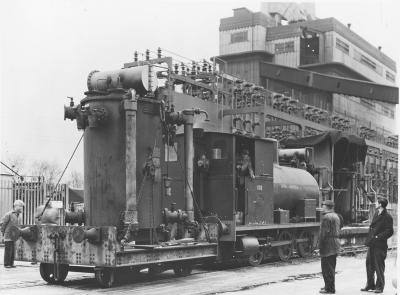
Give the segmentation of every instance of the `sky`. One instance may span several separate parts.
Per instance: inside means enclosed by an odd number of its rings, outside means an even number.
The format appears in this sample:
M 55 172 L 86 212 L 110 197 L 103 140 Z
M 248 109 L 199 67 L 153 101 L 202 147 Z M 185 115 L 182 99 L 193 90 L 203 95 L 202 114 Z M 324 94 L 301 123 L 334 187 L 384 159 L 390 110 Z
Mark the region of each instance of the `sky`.
M 87 75 L 93 70 L 101 71 L 119 69 L 125 63 L 133 61 L 133 51 L 144 52 L 148 49 L 155 51 L 160 47 L 178 55 L 199 61 L 219 54 L 219 19 L 233 16 L 232 9 L 246 7 L 254 12 L 260 11 L 260 1 L 176 1 L 68 0 L 34 0 L 2 0 L 0 4 L 0 114 L 1 159 L 4 163 L 9 155 L 25 155 L 30 161 L 44 159 L 58 162 L 64 170 L 82 134 L 76 128 L 76 121 L 64 121 L 64 106 L 69 104 L 69 97 L 73 97 L 76 104 L 85 96 Z M 344 24 L 352 23 L 351 29 L 374 46 L 382 46 L 382 52 L 400 64 L 400 10 L 396 1 L 351 1 L 337 2 L 317 1 L 315 14 L 320 18 L 334 17 Z M 83 173 L 83 146 L 81 142 L 61 182 L 66 181 L 72 170 Z

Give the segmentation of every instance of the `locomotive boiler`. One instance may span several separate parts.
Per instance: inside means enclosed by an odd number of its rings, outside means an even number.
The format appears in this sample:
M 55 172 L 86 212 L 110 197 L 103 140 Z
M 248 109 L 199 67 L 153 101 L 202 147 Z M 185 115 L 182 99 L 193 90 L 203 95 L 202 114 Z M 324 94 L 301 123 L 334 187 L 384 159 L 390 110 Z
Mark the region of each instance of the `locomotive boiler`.
M 314 237 L 319 226 L 314 209 L 318 206 L 319 188 L 313 176 L 304 170 L 280 166 L 278 162 L 278 146 L 276 140 L 260 137 L 251 137 L 208 129 L 206 123 L 210 114 L 202 108 L 178 108 L 187 104 L 189 96 L 173 92 L 173 79 L 163 87 L 158 86 L 153 64 L 164 62 L 171 66 L 170 59 L 159 59 L 144 64 L 134 63 L 125 64 L 123 69 L 105 72 L 92 71 L 87 79 L 88 89 L 79 104 L 65 107 L 65 119 L 75 120 L 78 129 L 84 131 L 84 211 L 66 213 L 66 225 L 26 225 L 14 227 L 12 236 L 16 243 L 16 260 L 40 262 L 40 272 L 43 279 L 52 284 L 63 283 L 69 271 L 94 272 L 97 281 L 103 288 L 116 285 L 119 272 L 129 269 L 139 271 L 147 267 L 152 274 L 172 268 L 177 276 L 188 276 L 196 263 L 244 259 L 256 267 L 267 255 L 275 255 L 285 261 L 295 254 L 304 257 L 311 255 L 315 241 Z M 235 167 L 237 157 L 243 148 L 249 151 L 255 177 L 245 176 L 245 183 L 239 186 Z M 302 203 L 312 200 L 311 220 L 293 223 L 281 218 L 274 218 L 274 214 L 284 212 L 293 217 L 305 211 Z M 194 80 L 184 81 L 197 85 Z M 207 106 L 204 101 L 200 105 Z

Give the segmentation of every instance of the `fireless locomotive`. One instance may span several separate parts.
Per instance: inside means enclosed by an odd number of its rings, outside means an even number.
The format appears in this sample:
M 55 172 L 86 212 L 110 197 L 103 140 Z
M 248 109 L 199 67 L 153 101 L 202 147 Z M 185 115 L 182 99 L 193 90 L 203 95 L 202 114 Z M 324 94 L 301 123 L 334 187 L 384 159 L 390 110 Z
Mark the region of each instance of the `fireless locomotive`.
M 196 90 L 208 91 L 209 95 L 218 97 L 218 81 L 202 82 L 191 77 L 174 74 L 170 57 L 125 64 L 124 68 L 115 71 L 91 72 L 87 80 L 88 90 L 79 104 L 65 107 L 65 118 L 77 121 L 77 129 L 84 131 L 84 211 L 66 211 L 66 225 L 37 224 L 14 227 L 11 234 L 16 243 L 16 260 L 39 262 L 42 279 L 53 284 L 63 283 L 69 271 L 94 272 L 97 281 L 103 288 L 117 284 L 118 273 L 127 268 L 137 270 L 148 268 L 151 273 L 172 269 L 178 277 L 190 274 L 196 263 L 244 259 L 255 267 L 270 253 L 285 261 L 296 253 L 303 258 L 311 255 L 316 242 L 315 236 L 319 226 L 316 209 L 319 205 L 320 190 L 317 181 L 308 171 L 278 165 L 278 141 L 264 137 L 262 127 L 258 136 L 248 136 L 227 131 L 229 117 L 221 117 L 215 99 L 201 99 L 188 93 Z M 236 162 L 243 148 L 248 151 L 255 177 L 245 176 L 244 185 L 238 182 Z M 164 62 L 168 66 L 164 73 L 156 72 L 156 66 Z M 289 217 L 301 216 L 302 222 L 289 223 Z M 166 79 L 165 86 L 158 87 L 159 77 Z M 175 91 L 175 85 L 182 85 L 182 94 Z M 225 121 L 225 128 L 219 126 Z

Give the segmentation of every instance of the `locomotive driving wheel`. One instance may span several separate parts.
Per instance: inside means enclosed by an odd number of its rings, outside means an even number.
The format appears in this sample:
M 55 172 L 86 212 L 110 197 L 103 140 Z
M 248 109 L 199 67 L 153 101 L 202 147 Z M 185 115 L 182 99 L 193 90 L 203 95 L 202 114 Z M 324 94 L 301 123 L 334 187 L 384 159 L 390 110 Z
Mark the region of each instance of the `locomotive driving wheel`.
M 59 267 L 59 274 L 57 279 L 55 279 L 54 272 L 54 264 L 46 263 L 40 263 L 40 274 L 43 279 L 44 280 L 50 284 L 60 284 L 64 282 L 68 274 L 68 270 L 69 266 L 68 264 L 60 264 Z
M 313 239 L 312 234 L 309 230 L 305 229 L 302 229 L 297 235 L 297 239 L 308 239 L 308 241 L 301 242 L 297 243 L 297 253 L 300 257 L 304 258 L 309 257 L 312 255 L 313 252 L 312 237 Z
M 118 278 L 116 270 L 112 268 L 95 268 L 94 273 L 95 271 L 95 278 L 97 283 L 103 288 L 109 288 L 115 286 L 118 282 L 117 278 Z
M 291 256 L 293 251 L 292 250 L 292 244 L 285 244 L 287 245 L 283 245 L 275 247 L 274 248 L 274 252 L 275 256 L 283 261 L 288 261 Z M 289 241 L 293 241 L 292 235 L 291 235 L 289 231 L 285 230 L 283 230 L 279 235 L 277 240 L 280 242 Z
M 257 266 L 263 261 L 264 255 L 262 251 L 258 251 L 257 253 L 252 255 L 248 258 L 248 262 L 250 266 Z

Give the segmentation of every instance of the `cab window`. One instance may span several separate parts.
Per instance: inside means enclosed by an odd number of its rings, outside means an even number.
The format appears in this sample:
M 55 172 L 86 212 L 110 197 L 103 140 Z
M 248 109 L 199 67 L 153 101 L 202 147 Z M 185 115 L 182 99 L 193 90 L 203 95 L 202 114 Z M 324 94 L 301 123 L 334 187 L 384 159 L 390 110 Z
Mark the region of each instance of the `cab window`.
M 212 159 L 227 159 L 227 140 L 225 139 L 215 139 L 217 140 L 213 140 L 213 141 L 212 150 L 213 148 L 212 155 Z

